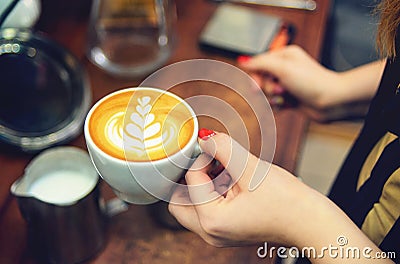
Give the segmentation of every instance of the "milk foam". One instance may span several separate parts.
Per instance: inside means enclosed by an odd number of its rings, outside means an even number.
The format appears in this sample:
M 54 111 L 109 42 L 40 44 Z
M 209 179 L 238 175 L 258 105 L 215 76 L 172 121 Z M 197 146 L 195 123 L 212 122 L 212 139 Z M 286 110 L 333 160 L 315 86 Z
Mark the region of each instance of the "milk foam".
M 174 154 L 184 147 L 193 136 L 194 128 L 194 120 L 190 109 L 177 98 L 167 93 L 163 93 L 156 90 L 129 90 L 115 94 L 102 100 L 93 110 L 88 124 L 89 132 L 95 145 L 101 149 L 106 154 L 121 160 L 140 161 L 159 160 Z
M 105 127 L 105 134 L 112 144 L 116 147 L 122 150 L 123 148 L 123 124 L 124 112 L 118 112 L 111 116 L 111 117 L 108 121 Z
M 92 190 L 97 182 L 93 180 L 93 178 L 86 175 L 82 172 L 70 170 L 61 170 L 57 171 L 53 171 L 46 174 L 35 180 L 29 188 L 28 191 L 30 193 L 40 200 L 50 203 L 57 204 L 66 204 L 74 202 L 82 198 Z
M 151 99 L 149 96 L 144 96 L 137 99 L 137 104 L 133 106 L 136 111 L 133 111 L 130 115 L 130 117 L 125 120 L 125 128 L 123 121 L 124 112 L 116 112 L 109 120 L 105 128 L 105 133 L 107 137 L 114 146 L 131 154 L 141 157 L 145 156 L 147 152 L 158 149 L 160 150 L 169 145 L 178 134 L 178 129 L 174 123 L 170 122 L 166 122 L 162 125 L 159 121 L 155 121 L 155 115 L 151 113 L 152 107 L 150 103 Z

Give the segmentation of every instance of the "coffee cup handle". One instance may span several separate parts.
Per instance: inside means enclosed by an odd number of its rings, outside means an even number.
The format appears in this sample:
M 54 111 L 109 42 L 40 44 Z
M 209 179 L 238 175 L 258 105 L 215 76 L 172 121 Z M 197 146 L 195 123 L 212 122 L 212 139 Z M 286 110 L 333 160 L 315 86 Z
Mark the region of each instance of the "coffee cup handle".
M 215 177 L 217 176 L 225 170 L 224 166 L 217 160 L 214 158 L 213 168 L 211 170 L 212 176 Z M 193 151 L 192 160 L 192 165 L 193 163 L 203 151 L 202 151 L 200 146 L 199 143 L 196 143 L 194 153 Z
M 192 156 L 193 159 L 195 159 L 204 151 L 202 151 L 200 146 L 198 142 L 197 142 L 194 148 L 194 150 Z

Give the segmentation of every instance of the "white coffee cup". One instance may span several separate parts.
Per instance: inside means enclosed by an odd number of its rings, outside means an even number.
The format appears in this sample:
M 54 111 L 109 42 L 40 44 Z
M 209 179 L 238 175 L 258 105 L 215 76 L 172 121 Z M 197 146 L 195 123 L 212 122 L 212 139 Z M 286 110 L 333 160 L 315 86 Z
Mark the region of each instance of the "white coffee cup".
M 174 94 L 160 89 L 139 87 L 137 88 L 128 88 L 117 91 L 108 95 L 101 99 L 92 107 L 87 116 L 84 127 L 84 133 L 89 153 L 93 163 L 101 176 L 112 188 L 117 196 L 121 199 L 134 204 L 150 204 L 162 200 L 168 200 L 172 188 L 190 166 L 193 161 L 193 157 L 198 150 L 197 138 L 198 128 L 198 120 L 192 108 L 182 99 Z M 124 147 L 125 158 L 114 156 L 106 152 L 94 138 L 96 137 L 95 132 L 92 127 L 101 129 L 99 122 L 93 121 L 97 117 L 92 115 L 105 116 L 105 113 L 96 114 L 96 111 L 103 103 L 111 101 L 110 99 L 128 92 L 141 93 L 160 93 L 175 100 L 186 109 L 192 121 L 193 128 L 186 144 L 176 152 L 165 157 L 153 160 L 138 161 L 128 160 L 126 143 Z M 125 141 L 126 134 L 129 134 L 127 128 L 129 118 L 134 115 L 126 115 L 124 118 L 123 128 L 117 131 L 122 132 L 123 142 Z M 136 98 L 129 102 L 129 107 L 124 114 L 135 106 Z

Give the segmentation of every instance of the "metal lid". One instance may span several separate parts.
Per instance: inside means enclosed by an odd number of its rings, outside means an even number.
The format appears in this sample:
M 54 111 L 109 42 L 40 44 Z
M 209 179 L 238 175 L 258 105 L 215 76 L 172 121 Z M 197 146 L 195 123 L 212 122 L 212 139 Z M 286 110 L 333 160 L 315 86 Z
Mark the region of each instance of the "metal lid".
M 19 29 L 8 28 L 0 30 L 0 140 L 18 147 L 25 151 L 38 151 L 59 143 L 67 141 L 80 133 L 83 123 L 91 102 L 91 95 L 86 74 L 76 58 L 57 44 L 42 35 Z

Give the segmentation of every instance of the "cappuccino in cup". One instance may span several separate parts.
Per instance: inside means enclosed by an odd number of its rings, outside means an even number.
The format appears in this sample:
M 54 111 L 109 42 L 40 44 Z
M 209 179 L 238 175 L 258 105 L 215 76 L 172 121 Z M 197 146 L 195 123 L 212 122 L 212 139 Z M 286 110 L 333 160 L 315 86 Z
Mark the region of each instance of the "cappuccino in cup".
M 174 154 L 182 149 L 189 141 L 194 132 L 194 122 L 192 114 L 188 108 L 183 104 L 181 100 L 169 93 L 149 89 L 145 90 L 127 90 L 109 97 L 102 101 L 94 110 L 89 121 L 89 132 L 95 144 L 104 152 L 113 157 L 124 160 L 133 161 L 151 161 L 163 159 Z
M 161 199 L 165 200 L 173 183 L 179 179 L 190 164 L 192 155 L 196 147 L 198 126 L 197 119 L 193 110 L 184 100 L 169 92 L 160 89 L 150 88 L 128 88 L 113 93 L 103 98 L 94 105 L 87 116 L 85 124 L 85 137 L 90 155 L 95 166 L 102 177 L 114 190 L 119 197 L 129 202 L 140 204 L 145 204 L 155 202 Z

